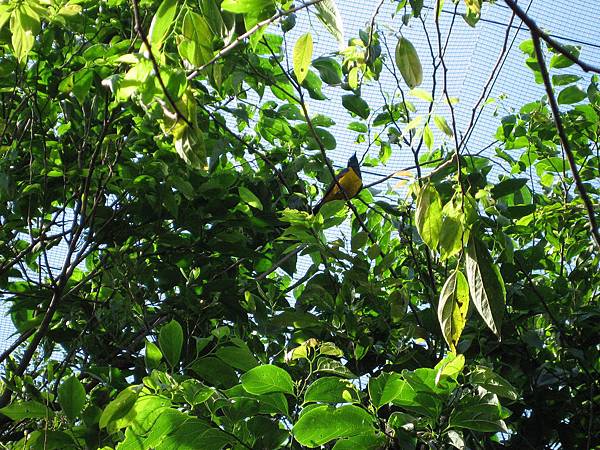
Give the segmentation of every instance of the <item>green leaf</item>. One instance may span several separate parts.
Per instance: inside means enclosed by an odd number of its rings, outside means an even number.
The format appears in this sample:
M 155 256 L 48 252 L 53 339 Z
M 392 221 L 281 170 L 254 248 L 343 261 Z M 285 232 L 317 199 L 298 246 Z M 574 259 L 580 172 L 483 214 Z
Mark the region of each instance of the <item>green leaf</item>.
M 482 387 L 488 391 L 493 393 L 501 397 L 507 398 L 514 401 L 518 399 L 518 392 L 508 381 L 485 366 L 477 366 L 470 372 L 470 377 L 471 383 Z
M 354 436 L 338 440 L 332 450 L 380 450 L 386 447 L 386 440 L 384 434 L 377 434 L 373 431 L 368 433 Z
M 424 142 L 428 149 L 432 150 L 434 142 L 434 136 L 429 124 L 426 124 L 423 130 L 423 136 Z
M 587 98 L 587 93 L 577 85 L 572 85 L 574 86 L 569 86 L 560 92 L 557 98 L 558 104 L 571 104 L 580 102 Z
M 178 48 L 179 55 L 188 61 L 192 66 L 197 67 L 206 63 L 212 58 L 213 54 L 212 44 L 213 35 L 208 22 L 204 17 L 192 11 L 188 10 L 185 15 L 183 20 L 182 29 L 183 40 L 179 43 Z
M 145 343 L 145 355 L 144 353 L 145 364 L 148 369 L 154 369 L 158 367 L 163 356 L 158 346 L 153 343 L 147 340 Z
M 355 131 L 360 133 L 364 133 L 368 132 L 368 128 L 367 125 L 362 122 L 352 122 L 346 127 L 350 130 Z
M 43 404 L 36 401 L 15 401 L 10 404 L 0 409 L 0 413 L 8 417 L 14 421 L 19 421 L 25 419 L 39 419 L 52 418 L 54 414 L 50 409 Z
M 557 53 L 551 58 L 550 65 L 551 68 L 561 69 L 562 68 L 567 68 L 571 66 L 575 63 L 565 56 L 561 54 Z M 567 45 L 563 47 L 572 55 L 576 58 L 579 58 L 580 53 L 582 48 L 571 45 Z
M 341 15 L 334 0 L 323 0 L 316 4 L 317 16 L 327 29 L 339 43 L 340 48 L 345 47 L 343 23 Z
M 452 137 L 454 135 L 452 130 L 443 116 L 435 115 L 434 116 L 434 122 L 438 129 L 447 135 L 447 136 Z
M 21 3 L 18 7 L 14 9 L 10 18 L 10 31 L 14 52 L 19 62 L 23 62 L 26 58 L 35 43 L 35 39 L 40 30 L 40 15 L 25 3 Z
M 214 387 L 209 387 L 198 381 L 194 379 L 186 379 L 180 386 L 183 393 L 184 399 L 191 405 L 197 405 L 202 403 L 208 400 L 216 391 Z
M 392 373 L 382 372 L 378 377 L 370 378 L 368 388 L 370 398 L 373 405 L 378 409 L 382 406 L 392 402 L 399 394 L 405 382 L 398 373 Z
M 483 398 L 468 398 L 458 404 L 451 414 L 449 420 L 449 427 L 456 428 L 464 428 L 474 430 L 480 432 L 508 432 L 507 427 L 501 419 L 501 410 L 496 397 L 495 402 L 489 393 Z
M 520 190 L 524 186 L 528 183 L 529 179 L 525 178 L 508 178 L 503 180 L 496 185 L 491 189 L 491 193 L 494 198 L 498 199 L 507 195 L 512 194 Z
M 429 102 L 433 102 L 433 98 L 431 94 L 431 93 L 424 89 L 418 88 L 414 88 L 409 91 L 409 95 L 411 95 L 424 101 Z
M 469 287 L 466 279 L 460 270 L 456 269 L 450 276 L 442 288 L 438 306 L 438 318 L 444 338 L 453 352 L 456 352 L 456 347 L 466 323 L 466 319 L 469 303 Z
M 400 71 L 403 78 L 407 85 L 412 89 L 420 85 L 423 79 L 423 73 L 421 63 L 418 57 L 418 55 L 412 43 L 407 39 L 403 37 L 400 37 L 396 46 L 395 53 L 395 59 L 396 65 Z
M 306 77 L 312 57 L 313 49 L 313 41 L 312 36 L 309 32 L 299 37 L 293 49 L 293 67 L 298 83 L 302 83 Z
M 11 17 L 11 13 L 14 8 L 14 5 L 9 3 L 2 3 L 4 4 L 0 4 L 0 31 L 4 25 L 8 22 Z
M 215 385 L 219 387 L 229 388 L 238 383 L 238 376 L 233 368 L 216 357 L 205 357 L 197 360 L 193 363 L 191 368 L 195 372 L 204 380 L 208 383 Z
M 166 450 L 186 449 L 219 450 L 235 441 L 235 437 L 228 434 L 218 428 L 210 426 L 207 422 L 196 418 L 190 417 L 174 432 L 168 434 L 159 446 L 145 447 L 146 448 L 158 448 Z
M 417 197 L 416 206 L 415 218 L 417 229 L 421 237 L 430 249 L 437 250 L 442 224 L 442 209 L 440 197 L 437 191 L 431 184 L 427 184 L 419 190 Z
M 242 385 L 247 392 L 258 395 L 276 392 L 282 392 L 292 394 L 294 393 L 294 384 L 290 375 L 283 369 L 274 365 L 261 365 L 250 370 L 241 376 Z
M 581 80 L 581 77 L 576 75 L 568 74 L 560 74 L 556 75 L 552 75 L 552 84 L 556 86 L 568 85 L 569 84 L 575 83 Z
M 322 372 L 331 374 L 346 378 L 357 378 L 357 376 L 350 371 L 345 365 L 338 361 L 333 359 L 324 357 L 319 357 L 317 364 L 316 372 Z
M 412 9 L 413 16 L 415 17 L 419 17 L 421 13 L 423 7 L 424 1 L 422 0 L 409 0 L 410 5 Z
M 336 377 L 324 377 L 316 380 L 308 386 L 304 398 L 304 402 L 339 403 L 360 403 L 360 397 L 356 388 L 353 383 L 347 380 Z
M 271 8 L 274 4 L 272 0 L 224 0 L 221 4 L 221 9 L 224 11 L 229 11 L 229 12 L 246 14 L 251 13 L 257 13 L 267 9 Z
M 161 328 L 158 339 L 160 348 L 165 358 L 171 367 L 175 367 L 179 361 L 183 344 L 183 330 L 181 326 L 177 321 L 173 319 Z
M 455 380 L 458 376 L 463 371 L 465 363 L 465 359 L 464 355 L 457 355 L 453 353 L 449 353 L 448 355 L 437 364 L 436 363 L 435 370 L 439 371 L 436 376 L 436 380 L 440 380 L 442 376 L 446 376 L 451 378 Z
M 342 103 L 345 108 L 349 111 L 353 113 L 366 120 L 369 116 L 370 112 L 369 104 L 359 96 L 354 94 L 350 94 L 342 96 Z
M 134 405 L 138 397 L 140 390 L 140 386 L 130 386 L 120 392 L 116 398 L 108 404 L 100 416 L 99 425 L 98 425 L 100 429 L 105 428 L 111 423 L 123 417 L 129 412 Z
M 478 239 L 472 236 L 468 245 L 466 255 L 466 270 L 471 298 L 477 310 L 489 328 L 500 338 L 500 331 L 505 307 L 506 297 L 506 293 L 503 280 L 497 267 L 493 262 L 485 244 Z
M 77 377 L 71 376 L 60 385 L 58 392 L 58 400 L 61 407 L 67 417 L 72 420 L 78 416 L 82 410 L 86 399 L 86 393 L 84 387 Z
M 221 360 L 233 367 L 243 371 L 247 371 L 257 366 L 259 362 L 250 351 L 247 346 L 227 346 L 225 347 L 219 347 L 215 354 Z
M 315 59 L 312 63 L 313 67 L 317 69 L 322 80 L 326 83 L 330 85 L 338 85 L 342 83 L 342 70 L 341 66 L 335 59 L 327 57 L 320 57 Z
M 148 35 L 149 44 L 150 43 L 152 52 L 159 52 L 168 33 L 174 21 L 176 15 L 178 0 L 163 0 L 152 20 Z
M 263 206 L 259 198 L 251 191 L 247 188 L 243 186 L 238 186 L 238 192 L 241 200 L 250 206 L 259 210 L 263 211 Z
M 444 260 L 457 254 L 463 249 L 463 240 L 468 240 L 468 232 L 465 231 L 465 225 L 466 218 L 463 210 L 466 206 L 465 202 L 454 198 L 444 206 L 442 211 L 443 217 L 441 231 L 439 241 L 441 260 Z
M 292 431 L 295 438 L 300 444 L 310 448 L 314 448 L 327 443 L 335 439 L 354 436 L 374 431 L 372 416 L 362 408 L 352 405 L 347 405 L 339 408 L 328 406 L 320 406 L 312 408 L 302 413 L 299 419 L 294 426 Z

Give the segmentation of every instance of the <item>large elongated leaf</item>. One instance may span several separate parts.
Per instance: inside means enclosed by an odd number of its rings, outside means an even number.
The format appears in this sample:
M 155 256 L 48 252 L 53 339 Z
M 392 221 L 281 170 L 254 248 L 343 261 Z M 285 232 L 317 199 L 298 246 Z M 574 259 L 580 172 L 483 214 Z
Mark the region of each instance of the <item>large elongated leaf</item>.
M 428 184 L 419 190 L 417 197 L 417 202 L 415 217 L 417 228 L 420 235 L 423 240 L 432 250 L 436 250 L 438 246 L 442 223 L 442 207 L 439 195 L 434 187 Z
M 423 75 L 422 66 L 415 48 L 409 40 L 401 36 L 396 46 L 395 55 L 395 61 L 397 66 L 400 71 L 403 78 L 407 85 L 412 89 L 420 85 L 423 79 Z
M 159 341 L 160 349 L 171 366 L 174 367 L 179 361 L 180 356 L 183 343 L 183 331 L 181 326 L 177 321 L 173 320 L 162 327 L 159 333 Z
M 8 417 L 12 420 L 18 421 L 19 420 L 34 418 L 51 418 L 54 414 L 48 407 L 43 404 L 36 401 L 16 401 L 1 409 L 0 408 L 0 413 Z
M 456 352 L 456 346 L 461 335 L 465 325 L 469 302 L 469 287 L 466 278 L 460 270 L 456 270 L 449 277 L 443 287 L 440 296 L 438 307 L 438 318 L 444 338 L 453 352 Z
M 489 328 L 500 338 L 500 331 L 505 307 L 506 293 L 503 280 L 497 266 L 493 263 L 488 250 L 483 242 L 476 238 L 472 237 L 467 248 L 466 259 L 466 270 L 471 298 L 475 305 L 477 310 Z
M 294 393 L 294 384 L 290 375 L 283 369 L 274 365 L 263 365 L 253 368 L 241 376 L 242 385 L 247 392 L 258 395 L 275 392 Z
M 10 20 L 10 28 L 12 43 L 15 55 L 20 62 L 24 61 L 34 44 L 36 35 L 40 32 L 40 18 L 37 13 L 25 3 L 13 10 Z
M 310 448 L 314 448 L 336 439 L 346 437 L 354 436 L 365 433 L 373 430 L 372 419 L 371 415 L 362 408 L 352 405 L 347 405 L 340 408 L 336 408 L 329 406 L 321 406 L 313 408 L 303 413 L 294 426 L 293 431 L 294 436 L 299 443 Z
M 163 0 L 152 20 L 149 32 L 149 41 L 153 52 L 156 52 L 160 50 L 165 39 L 174 21 L 177 10 L 177 0 Z
M 61 407 L 69 419 L 73 419 L 78 416 L 84 406 L 86 394 L 83 386 L 77 377 L 71 376 L 62 383 L 58 391 L 58 400 Z
M 340 13 L 334 0 L 323 0 L 315 5 L 317 12 L 317 16 L 327 29 L 334 37 L 338 42 L 341 49 L 345 46 L 344 35 L 343 21 Z

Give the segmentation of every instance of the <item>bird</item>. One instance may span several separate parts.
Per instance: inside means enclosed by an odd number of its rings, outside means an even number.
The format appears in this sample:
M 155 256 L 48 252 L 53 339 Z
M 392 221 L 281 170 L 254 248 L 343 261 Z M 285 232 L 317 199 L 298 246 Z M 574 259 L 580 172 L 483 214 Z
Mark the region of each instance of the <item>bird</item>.
M 362 175 L 356 153 L 348 160 L 347 167 L 342 170 L 336 177 L 336 178 L 330 185 L 322 198 L 313 209 L 313 214 L 317 214 L 323 204 L 335 200 L 345 200 L 346 198 L 350 199 L 356 196 L 360 191 L 362 187 Z

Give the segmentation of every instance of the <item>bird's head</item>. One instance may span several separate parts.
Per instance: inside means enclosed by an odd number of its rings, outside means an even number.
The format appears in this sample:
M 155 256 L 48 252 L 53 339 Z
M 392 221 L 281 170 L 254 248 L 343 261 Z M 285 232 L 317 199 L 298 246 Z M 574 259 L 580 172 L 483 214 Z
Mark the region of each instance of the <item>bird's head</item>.
M 348 160 L 348 167 L 351 168 L 362 178 L 361 174 L 360 169 L 359 163 L 355 152 L 352 157 Z

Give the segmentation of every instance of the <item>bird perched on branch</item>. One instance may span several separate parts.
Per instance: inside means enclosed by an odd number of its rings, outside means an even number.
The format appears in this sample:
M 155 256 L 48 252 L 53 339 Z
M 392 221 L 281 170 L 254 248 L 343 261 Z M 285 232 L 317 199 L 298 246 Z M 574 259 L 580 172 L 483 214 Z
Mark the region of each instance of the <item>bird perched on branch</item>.
M 330 201 L 350 199 L 356 196 L 360 191 L 362 187 L 362 176 L 358 160 L 355 153 L 348 161 L 348 165 L 336 176 L 336 180 L 333 181 L 328 188 L 323 197 L 313 209 L 313 214 L 316 214 L 324 204 Z

